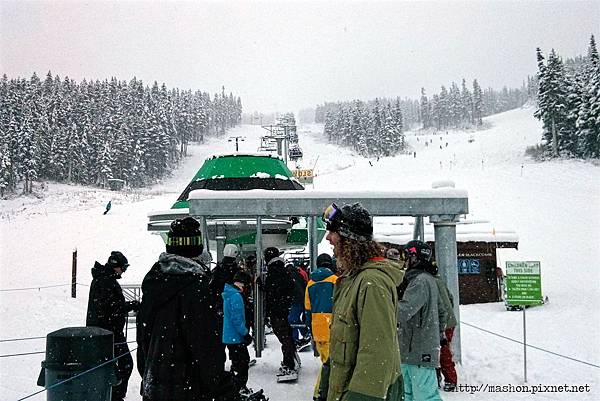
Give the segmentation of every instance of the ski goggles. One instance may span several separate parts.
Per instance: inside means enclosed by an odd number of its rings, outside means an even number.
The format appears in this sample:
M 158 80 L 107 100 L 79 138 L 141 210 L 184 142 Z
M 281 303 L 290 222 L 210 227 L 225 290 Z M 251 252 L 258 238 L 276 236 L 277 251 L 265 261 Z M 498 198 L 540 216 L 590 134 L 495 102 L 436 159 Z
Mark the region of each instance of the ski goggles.
M 322 217 L 326 224 L 328 231 L 335 231 L 339 226 L 342 215 L 341 209 L 334 203 L 331 203 L 325 210 Z
M 408 255 L 417 255 L 417 248 L 413 246 L 412 247 L 408 247 L 404 249 L 405 254 Z

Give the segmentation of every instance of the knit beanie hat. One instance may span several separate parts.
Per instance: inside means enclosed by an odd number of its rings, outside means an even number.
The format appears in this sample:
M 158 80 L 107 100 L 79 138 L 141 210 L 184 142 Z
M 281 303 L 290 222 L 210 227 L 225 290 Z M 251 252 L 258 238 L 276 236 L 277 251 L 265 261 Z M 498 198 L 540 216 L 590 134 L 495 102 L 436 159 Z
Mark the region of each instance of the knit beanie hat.
M 170 230 L 167 235 L 166 249 L 167 253 L 179 255 L 184 257 L 193 258 L 199 256 L 203 250 L 202 234 L 200 230 L 200 225 L 198 221 L 191 217 L 187 217 L 183 219 L 176 219 L 171 223 Z
M 106 264 L 106 266 L 113 268 L 119 268 L 117 267 L 125 268 L 129 267 L 129 264 L 127 259 L 121 252 L 117 251 L 112 251 L 110 255 Z
M 224 257 L 228 257 L 237 258 L 237 257 L 239 253 L 239 248 L 234 244 L 229 244 L 225 245 L 223 253 Z
M 401 255 L 399 250 L 395 248 L 388 248 L 386 252 L 386 258 L 390 260 L 393 260 L 398 261 L 401 259 Z
M 269 247 L 264 250 L 264 258 L 266 263 L 268 263 L 274 258 L 280 256 L 282 252 L 281 252 L 275 247 Z
M 236 272 L 233 278 L 233 283 L 238 282 L 239 282 L 245 285 L 245 286 L 249 286 L 252 282 L 252 277 L 248 273 L 241 271 L 237 271 L 239 272 Z
M 330 268 L 330 270 L 333 266 L 333 262 L 332 259 L 330 255 L 325 253 L 323 253 L 317 256 L 316 263 L 317 267 L 322 268 L 320 267 Z
M 337 232 L 340 236 L 352 239 L 358 241 L 368 241 L 372 240 L 373 230 L 373 222 L 369 212 L 358 202 L 353 204 L 345 204 L 339 209 L 333 204 L 336 210 L 327 224 L 327 230 Z

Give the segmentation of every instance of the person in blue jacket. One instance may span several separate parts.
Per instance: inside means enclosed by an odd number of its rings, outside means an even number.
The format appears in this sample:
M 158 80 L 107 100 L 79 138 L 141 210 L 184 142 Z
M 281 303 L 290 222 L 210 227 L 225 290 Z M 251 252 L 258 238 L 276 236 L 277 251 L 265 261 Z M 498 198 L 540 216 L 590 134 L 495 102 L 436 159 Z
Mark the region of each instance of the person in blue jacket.
M 246 272 L 237 272 L 233 278 L 233 284 L 226 283 L 222 294 L 223 302 L 223 328 L 222 341 L 227 346 L 231 363 L 231 371 L 235 378 L 240 389 L 240 394 L 251 394 L 253 391 L 247 388 L 249 364 L 250 359 L 247 347 L 253 341 L 246 324 L 245 309 L 242 293 L 245 287 L 251 285 L 251 278 Z

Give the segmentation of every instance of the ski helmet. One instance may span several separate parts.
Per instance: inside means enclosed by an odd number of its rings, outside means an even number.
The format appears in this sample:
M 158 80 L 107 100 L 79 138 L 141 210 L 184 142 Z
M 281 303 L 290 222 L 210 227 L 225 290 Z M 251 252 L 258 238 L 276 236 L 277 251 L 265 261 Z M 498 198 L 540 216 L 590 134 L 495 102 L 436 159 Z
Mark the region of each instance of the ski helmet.
M 413 256 L 415 256 L 418 261 L 430 263 L 433 259 L 433 253 L 431 247 L 427 244 L 421 241 L 417 240 L 412 240 L 407 243 L 404 247 L 404 251 L 407 257 L 407 259 Z

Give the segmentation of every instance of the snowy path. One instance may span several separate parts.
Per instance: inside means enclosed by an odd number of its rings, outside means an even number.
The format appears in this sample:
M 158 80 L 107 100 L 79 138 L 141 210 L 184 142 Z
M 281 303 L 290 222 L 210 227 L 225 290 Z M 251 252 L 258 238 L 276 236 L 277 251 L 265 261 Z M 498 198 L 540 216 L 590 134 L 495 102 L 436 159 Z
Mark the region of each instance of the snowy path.
M 369 161 L 324 142 L 317 126 L 299 127 L 300 144 L 306 155 L 301 167 L 310 168 L 316 163 L 315 189 L 428 189 L 433 181 L 447 178 L 456 181 L 456 187 L 468 190 L 470 217 L 488 219 L 500 226 L 516 230 L 520 238 L 519 253 L 508 257 L 541 261 L 543 293 L 550 297 L 551 303 L 527 311 L 528 342 L 542 348 L 600 365 L 600 201 L 600 167 L 579 161 L 534 162 L 524 156 L 525 147 L 539 141 L 541 129 L 539 122 L 531 117 L 532 109 L 520 109 L 487 118 L 492 128 L 479 132 L 451 132 L 441 135 L 406 136 L 418 156 L 408 155 Z M 192 155 L 172 177 L 149 189 L 128 194 L 66 185 L 49 184 L 45 199 L 18 199 L 0 202 L 0 289 L 69 283 L 72 252 L 77 247 L 79 255 L 79 283 L 90 284 L 89 269 L 97 258 L 102 263 L 111 250 L 118 249 L 126 254 L 132 265 L 123 279 L 123 283 L 138 283 L 163 249 L 162 240 L 146 232 L 147 212 L 168 208 L 208 155 L 232 150 L 234 145 L 221 137 L 201 146 L 189 147 Z M 88 288 L 81 286 L 76 300 L 71 300 L 69 286 L 30 291 L 0 292 L 0 339 L 43 335 L 61 327 L 81 325 L 85 320 Z M 545 393 L 529 394 L 463 393 L 443 394 L 444 400 L 530 400 L 600 400 L 600 369 L 533 350 L 528 350 L 529 384 L 559 385 L 566 384 L 591 385 L 592 393 Z M 459 369 L 459 380 L 464 384 L 522 384 L 522 346 L 463 325 L 462 332 L 463 364 Z M 298 384 L 276 384 L 273 375 L 279 365 L 280 351 L 270 335 L 269 346 L 250 374 L 250 387 L 263 388 L 272 401 L 309 401 L 318 365 L 311 353 L 302 353 L 303 371 Z M 35 384 L 43 355 L 0 358 L 0 401 L 14 400 L 38 390 Z M 461 320 L 517 340 L 522 338 L 522 313 L 507 312 L 501 303 L 461 306 Z M 244 126 L 231 131 L 231 135 L 246 135 L 246 142 L 240 142 L 240 151 L 255 152 L 264 129 L 254 126 Z M 0 342 L 0 355 L 44 350 L 44 339 L 19 342 Z M 134 371 L 127 400 L 138 400 L 139 377 Z M 112 198 L 114 208 L 103 217 L 104 206 Z M 43 393 L 32 400 L 46 399 Z M 432 140 L 429 147 L 424 145 L 426 139 Z

